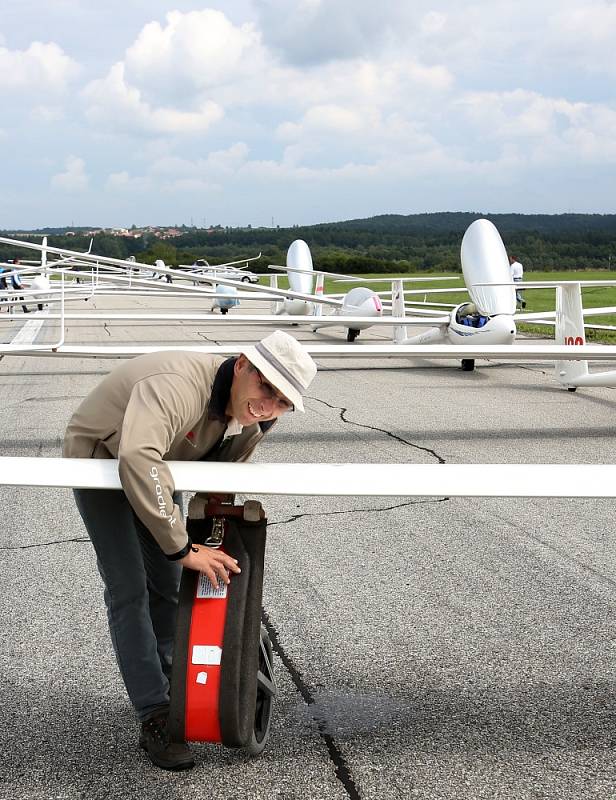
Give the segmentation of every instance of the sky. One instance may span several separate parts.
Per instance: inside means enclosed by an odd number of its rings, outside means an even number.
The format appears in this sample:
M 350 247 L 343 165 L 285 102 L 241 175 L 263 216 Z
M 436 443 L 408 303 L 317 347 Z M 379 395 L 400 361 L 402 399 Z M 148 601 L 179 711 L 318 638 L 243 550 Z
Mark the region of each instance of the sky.
M 180 0 L 107 0 L 105 4 L 82 0 L 3 0 L 0 21 L 0 230 L 48 226 L 215 225 L 292 226 L 394 213 L 452 211 L 542 213 L 614 213 L 616 193 L 616 2 L 585 0 L 480 0 L 474 3 L 375 0 L 231 0 L 203 3 Z

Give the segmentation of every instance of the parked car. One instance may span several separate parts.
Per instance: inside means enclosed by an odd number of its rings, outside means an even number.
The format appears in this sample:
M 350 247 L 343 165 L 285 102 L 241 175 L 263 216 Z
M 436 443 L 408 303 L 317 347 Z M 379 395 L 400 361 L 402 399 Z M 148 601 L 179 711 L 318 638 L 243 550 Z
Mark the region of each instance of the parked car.
M 216 265 L 211 265 L 204 259 L 198 259 L 193 263 L 192 267 L 197 270 L 201 267 L 205 268 L 201 274 L 206 275 L 213 274 L 214 270 L 217 276 L 229 280 L 234 280 L 243 282 L 258 283 L 259 279 L 258 275 L 248 270 L 222 266 L 220 270 L 216 269 Z

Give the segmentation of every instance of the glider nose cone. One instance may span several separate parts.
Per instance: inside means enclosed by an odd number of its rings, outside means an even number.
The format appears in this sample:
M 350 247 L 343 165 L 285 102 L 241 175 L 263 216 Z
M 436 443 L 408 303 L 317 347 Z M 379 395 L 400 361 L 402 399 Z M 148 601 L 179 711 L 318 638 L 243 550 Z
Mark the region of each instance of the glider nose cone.
M 513 344 L 516 336 L 516 326 L 512 316 L 506 315 L 500 315 L 492 318 L 489 322 L 493 324 L 493 335 L 495 339 L 494 344 Z
M 348 292 L 343 299 L 343 304 L 340 311 L 342 316 L 355 316 L 373 318 L 382 316 L 382 304 L 378 295 L 371 290 L 364 287 L 355 287 Z M 355 324 L 352 326 L 360 331 L 370 326 L 369 324 Z

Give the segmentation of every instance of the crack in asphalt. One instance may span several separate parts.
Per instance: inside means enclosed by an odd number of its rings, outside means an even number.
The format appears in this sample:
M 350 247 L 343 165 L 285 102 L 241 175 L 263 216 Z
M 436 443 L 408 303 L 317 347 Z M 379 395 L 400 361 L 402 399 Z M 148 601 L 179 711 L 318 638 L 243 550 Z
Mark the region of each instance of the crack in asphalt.
M 90 375 L 106 375 L 111 370 L 107 369 L 100 370 L 100 369 L 87 370 L 50 371 L 35 371 L 31 372 L 25 371 L 20 371 L 19 375 L 22 377 L 59 377 L 67 377 Z M 0 372 L 0 378 L 9 377 L 14 377 L 14 372 Z M 17 382 L 12 385 L 22 385 Z M 0 361 L 3 357 L 5 356 L 0 356 Z
M 367 512 L 374 513 L 389 511 L 414 505 L 437 503 L 448 501 L 450 497 L 442 497 L 442 498 L 426 500 L 415 500 L 378 508 L 358 508 L 324 512 L 309 512 L 292 515 L 289 518 L 275 521 L 268 521 L 268 528 L 278 525 L 286 524 L 294 522 L 299 519 L 306 517 L 323 517 L 341 514 L 346 514 Z
M 536 374 L 540 374 L 546 376 L 549 374 L 547 370 L 537 366 L 530 365 L 516 364 L 515 366 L 520 369 L 530 371 Z
M 334 406 L 319 398 L 305 395 L 306 399 L 310 399 L 320 403 L 334 410 L 340 411 L 340 419 L 345 423 L 366 429 L 380 432 L 397 441 L 413 448 L 427 453 L 435 459 L 441 464 L 448 463 L 432 449 L 415 444 L 385 429 L 358 422 L 348 419 L 344 416 L 348 409 L 344 407 Z
M 342 753 L 331 734 L 327 733 L 324 720 L 313 714 L 313 718 L 317 726 L 319 735 L 326 746 L 330 758 L 335 768 L 335 774 L 350 800 L 361 800 L 361 796 L 353 778 L 349 767 Z M 294 684 L 308 707 L 315 705 L 315 699 L 310 689 L 305 682 L 301 673 L 283 647 L 277 630 L 272 623 L 266 611 L 262 606 L 262 620 L 271 641 L 273 651 L 277 654 L 290 676 Z
M 50 542 L 28 544 L 16 546 L 4 546 L 0 547 L 0 551 L 12 551 L 29 549 L 41 547 L 45 547 L 59 544 L 75 542 L 88 542 L 90 541 L 89 537 L 76 537 L 78 538 L 73 538 L 49 541 Z
M 57 401 L 64 401 L 78 399 L 82 399 L 87 395 L 64 395 L 60 396 L 49 396 L 45 397 L 37 396 L 25 397 L 14 403 L 6 404 L 2 407 L 7 408 L 14 408 L 19 407 L 25 403 L 45 403 Z
M 448 501 L 448 496 L 443 498 L 424 500 L 417 500 L 376 508 L 361 508 L 327 512 L 301 513 L 292 515 L 286 519 L 268 522 L 268 528 L 278 525 L 283 525 L 288 524 L 305 517 L 331 516 L 339 514 L 361 513 L 368 511 L 372 513 L 384 512 L 414 505 L 437 503 Z M 76 542 L 81 543 L 90 541 L 89 537 L 76 537 L 66 539 L 56 540 L 40 543 L 36 543 L 14 546 L 0 546 L 0 551 L 12 551 L 29 549 Z M 43 446 L 40 446 L 38 455 L 40 455 Z
M 197 335 L 201 337 L 207 341 L 208 343 L 212 343 L 216 345 L 221 345 L 221 342 L 217 340 L 213 339 L 209 337 L 204 333 L 199 331 L 197 331 Z

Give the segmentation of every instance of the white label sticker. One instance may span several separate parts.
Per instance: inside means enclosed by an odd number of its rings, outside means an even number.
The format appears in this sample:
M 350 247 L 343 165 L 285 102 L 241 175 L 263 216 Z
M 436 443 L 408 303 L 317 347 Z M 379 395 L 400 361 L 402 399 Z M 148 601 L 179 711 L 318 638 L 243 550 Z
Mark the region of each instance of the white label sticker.
M 199 672 L 196 677 L 196 683 L 205 685 L 207 682 L 207 673 L 205 672 Z
M 203 665 L 220 665 L 221 661 L 222 650 L 219 646 L 205 645 L 194 645 L 192 652 L 192 664 Z
M 213 586 L 209 579 L 204 573 L 200 573 L 199 576 L 196 595 L 197 598 L 216 598 L 221 599 L 227 597 L 227 585 L 220 578 L 216 587 Z

